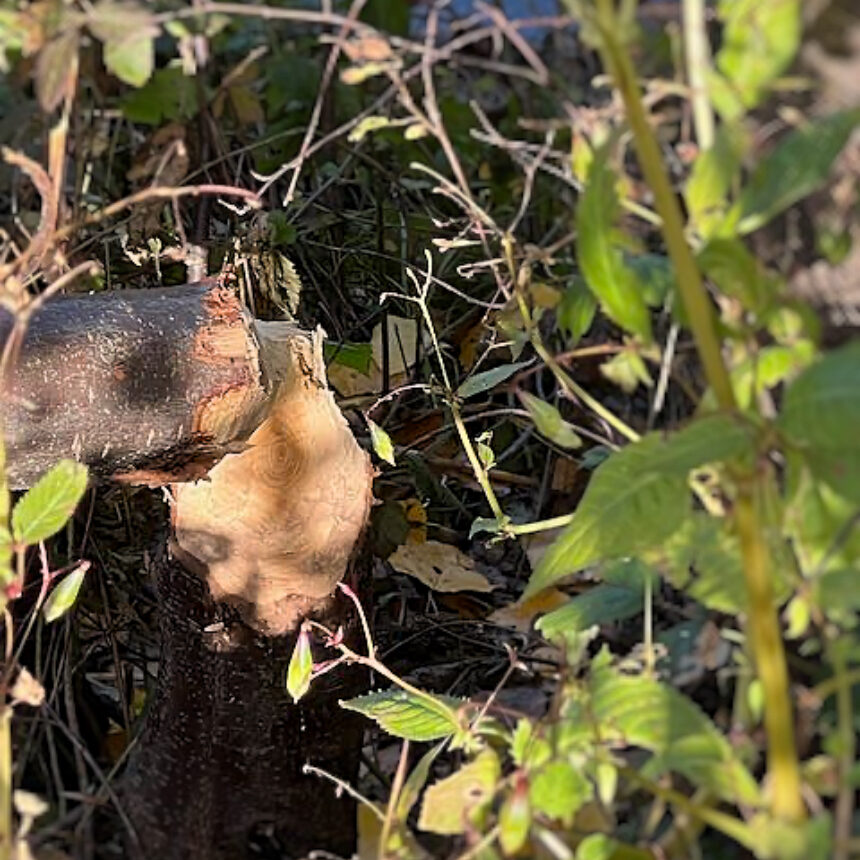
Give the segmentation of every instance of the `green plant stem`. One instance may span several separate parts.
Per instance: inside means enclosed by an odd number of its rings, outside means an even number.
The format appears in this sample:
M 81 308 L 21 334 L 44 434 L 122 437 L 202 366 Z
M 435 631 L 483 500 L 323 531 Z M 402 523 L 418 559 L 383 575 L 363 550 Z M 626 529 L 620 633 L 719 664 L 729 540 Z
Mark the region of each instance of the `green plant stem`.
M 746 823 L 735 817 L 708 806 L 702 805 L 678 791 L 660 785 L 644 777 L 635 768 L 624 766 L 618 770 L 627 780 L 686 813 L 690 817 L 698 820 L 718 831 L 723 833 L 741 845 L 752 850 L 755 845 L 754 837 Z
M 505 531 L 509 534 L 514 535 L 525 535 L 561 528 L 570 524 L 574 518 L 574 514 L 567 514 L 558 516 L 553 518 L 521 524 L 509 524 L 505 527 Z
M 707 34 L 705 0 L 683 0 L 683 38 L 685 51 L 687 82 L 691 90 L 690 99 L 698 147 L 703 153 L 712 147 L 714 139 L 714 116 L 709 102 L 707 84 L 707 74 L 711 64 L 710 51 Z
M 781 820 L 798 821 L 805 817 L 784 648 L 772 588 L 770 555 L 758 504 L 761 478 L 746 467 L 738 477 L 738 496 L 735 503 L 734 518 L 741 541 L 741 549 L 749 606 L 749 628 L 758 672 L 764 691 L 772 814 Z M 639 88 L 628 52 L 618 41 L 613 0 L 597 0 L 597 20 L 603 44 L 605 61 L 623 98 L 640 167 L 654 195 L 656 208 L 663 221 L 662 232 L 675 272 L 678 287 L 707 379 L 721 408 L 730 412 L 737 407 L 728 371 L 723 361 L 712 308 L 700 272 L 685 238 L 681 211 L 667 175 L 658 144 L 648 123 Z
M 12 810 L 12 758 L 11 725 L 12 710 L 9 706 L 4 704 L 0 713 L 0 860 L 11 860 L 13 845 Z
M 829 649 L 838 685 L 836 691 L 837 718 L 839 783 L 834 815 L 835 825 L 834 851 L 833 856 L 834 860 L 848 860 L 851 855 L 849 847 L 852 832 L 855 790 L 852 778 L 857 748 L 857 739 L 853 728 L 854 723 L 852 685 L 848 675 L 845 649 L 841 647 L 839 642 L 834 642 Z

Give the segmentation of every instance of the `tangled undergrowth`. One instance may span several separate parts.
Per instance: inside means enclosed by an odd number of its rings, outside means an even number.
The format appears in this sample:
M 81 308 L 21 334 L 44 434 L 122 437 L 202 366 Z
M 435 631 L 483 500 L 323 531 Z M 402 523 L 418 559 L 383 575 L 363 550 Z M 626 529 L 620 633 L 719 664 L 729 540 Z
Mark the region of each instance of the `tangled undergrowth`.
M 309 623 L 300 636 L 287 684 L 297 699 L 331 663 L 314 666 L 309 639 L 328 640 L 333 660 L 371 666 L 379 688 L 345 704 L 373 719 L 358 785 L 360 857 L 840 858 L 860 855 L 857 813 L 858 554 L 860 353 L 849 341 L 856 314 L 858 121 L 857 18 L 834 2 L 816 18 L 796 0 L 674 4 L 571 0 L 564 11 L 518 19 L 497 6 L 353 0 L 351 4 L 99 3 L 38 3 L 0 9 L 3 211 L 2 302 L 22 321 L 54 292 L 181 284 L 217 273 L 232 281 L 258 318 L 293 316 L 326 329 L 329 380 L 352 423 L 380 459 L 370 543 L 376 561 L 362 654 Z M 0 533 L 7 606 L 3 768 L 10 769 L 12 714 L 16 826 L 37 856 L 115 857 L 125 822 L 115 791 L 158 667 L 152 590 L 141 570 L 160 500 L 147 490 L 95 490 L 25 577 L 25 549 L 59 531 L 84 489 L 79 473 L 62 466 Z M 54 509 L 51 529 L 30 527 L 26 506 Z M 62 572 L 65 593 L 45 604 L 49 582 Z

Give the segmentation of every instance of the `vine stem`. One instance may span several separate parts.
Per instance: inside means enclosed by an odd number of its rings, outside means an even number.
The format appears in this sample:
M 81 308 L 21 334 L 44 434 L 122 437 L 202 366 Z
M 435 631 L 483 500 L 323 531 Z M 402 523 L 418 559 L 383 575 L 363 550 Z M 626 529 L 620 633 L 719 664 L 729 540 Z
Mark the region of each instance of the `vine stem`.
M 760 509 L 763 475 L 748 467 L 738 467 L 735 471 L 737 490 L 734 509 L 734 519 L 739 538 L 749 604 L 748 625 L 756 666 L 764 691 L 771 812 L 776 818 L 791 822 L 801 822 L 805 817 L 785 654 L 771 579 L 772 565 Z M 729 375 L 723 359 L 711 305 L 699 269 L 685 238 L 681 211 L 667 175 L 658 144 L 648 122 L 630 56 L 616 35 L 619 31 L 613 0 L 597 0 L 597 24 L 601 37 L 605 65 L 612 75 L 624 101 L 637 157 L 644 176 L 654 195 L 656 209 L 663 221 L 662 232 L 675 273 L 678 287 L 707 380 L 721 409 L 734 411 L 736 403 Z

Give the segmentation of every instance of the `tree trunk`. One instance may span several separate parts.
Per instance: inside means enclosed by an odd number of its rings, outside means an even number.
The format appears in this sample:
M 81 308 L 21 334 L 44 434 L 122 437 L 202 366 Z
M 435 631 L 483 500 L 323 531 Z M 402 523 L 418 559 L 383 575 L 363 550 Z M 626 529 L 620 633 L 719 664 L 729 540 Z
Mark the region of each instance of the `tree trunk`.
M 140 483 L 172 485 L 172 538 L 154 551 L 164 645 L 156 693 L 132 759 L 122 796 L 138 837 L 130 849 L 132 856 L 170 860 L 225 860 L 261 856 L 254 846 L 270 834 L 284 845 L 279 856 L 298 857 L 315 848 L 348 854 L 354 849 L 354 808 L 328 781 L 302 773 L 306 761 L 348 782 L 356 777 L 362 723 L 337 705 L 358 690 L 362 673 L 324 675 L 297 707 L 285 692 L 286 669 L 300 621 L 308 616 L 355 634 L 350 605 L 336 597 L 336 586 L 350 566 L 358 574 L 356 552 L 369 512 L 373 471 L 326 387 L 320 332 L 312 336 L 287 323 L 260 323 L 249 318 L 230 291 L 215 282 L 176 288 L 57 299 L 36 313 L 25 336 L 13 320 L 0 314 L 0 347 L 17 356 L 3 403 L 12 486 L 25 487 L 62 456 L 84 460 L 93 474 Z
M 339 707 L 337 701 L 361 692 L 364 674 L 352 668 L 321 677 L 297 706 L 285 691 L 285 674 L 295 636 L 262 637 L 212 601 L 203 582 L 167 559 L 156 563 L 161 610 L 162 654 L 156 695 L 123 786 L 123 800 L 141 844 L 131 857 L 165 860 L 235 860 L 262 856 L 298 858 L 317 848 L 347 857 L 355 850 L 355 803 L 346 795 L 337 798 L 332 782 L 302 771 L 307 762 L 351 783 L 356 779 L 363 726 L 361 718 Z M 317 615 L 323 622 L 335 626 L 343 620 L 346 601 L 338 600 Z M 275 849 L 269 855 L 260 849 L 268 845 Z

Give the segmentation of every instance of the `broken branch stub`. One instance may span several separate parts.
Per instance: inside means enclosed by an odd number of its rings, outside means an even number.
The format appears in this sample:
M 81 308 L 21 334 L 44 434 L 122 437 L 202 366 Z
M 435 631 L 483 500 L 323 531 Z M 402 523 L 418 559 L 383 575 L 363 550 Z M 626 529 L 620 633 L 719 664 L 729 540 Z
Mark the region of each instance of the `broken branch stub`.
M 252 320 L 232 292 L 213 281 L 178 287 L 65 296 L 51 300 L 33 316 L 21 344 L 9 343 L 19 335 L 12 314 L 0 307 L 0 350 L 8 346 L 15 359 L 0 401 L 7 445 L 8 478 L 13 489 L 27 488 L 62 457 L 73 457 L 87 465 L 93 475 L 155 486 L 202 475 L 225 452 L 243 444 L 269 407 L 272 386 L 259 357 L 259 345 Z

